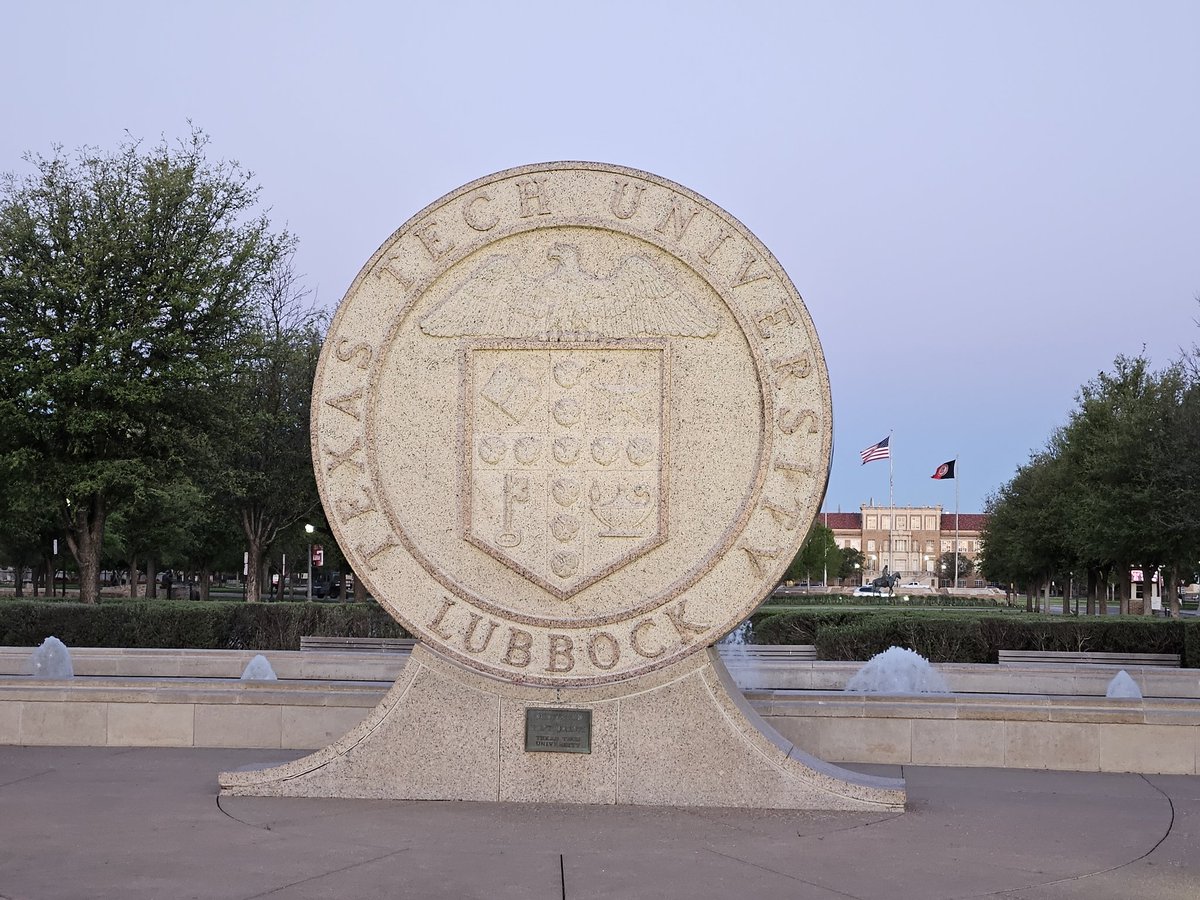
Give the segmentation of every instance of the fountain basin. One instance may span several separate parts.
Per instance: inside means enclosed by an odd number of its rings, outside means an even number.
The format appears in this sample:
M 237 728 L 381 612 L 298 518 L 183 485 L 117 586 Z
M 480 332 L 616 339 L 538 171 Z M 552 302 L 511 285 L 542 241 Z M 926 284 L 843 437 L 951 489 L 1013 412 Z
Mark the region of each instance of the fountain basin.
M 76 677 L 159 678 L 239 678 L 259 650 L 228 650 L 97 648 L 70 648 Z M 392 683 L 400 673 L 407 658 L 407 653 L 355 653 L 312 651 L 264 651 L 265 655 L 280 680 L 376 681 Z M 23 666 L 32 651 L 29 647 L 0 647 L 0 676 L 21 675 Z
M 1104 697 L 1110 681 L 1123 667 L 1146 697 L 1200 700 L 1200 670 L 1149 666 L 1137 667 L 1067 663 L 1007 664 L 940 663 L 934 665 L 953 694 L 993 694 Z M 722 654 L 727 666 L 739 685 L 748 690 L 841 691 L 863 666 L 863 662 L 754 659 Z
M 832 763 L 877 763 L 1171 774 L 1200 774 L 1200 700 L 1163 698 L 1117 700 L 1098 697 L 993 694 L 957 695 L 865 695 L 840 692 L 750 691 L 747 696 L 765 720 L 783 736 L 810 753 Z
M 729 662 L 730 671 L 745 664 L 746 697 L 769 724 L 797 746 L 829 762 L 998 767 L 1200 775 L 1200 670 L 1148 668 L 1128 670 L 1146 696 L 1140 700 L 1106 699 L 1103 694 L 1116 669 L 1104 666 L 1034 664 L 1029 666 L 937 665 L 953 694 L 912 696 L 849 694 L 841 690 L 862 663 L 792 661 Z M 390 687 L 407 657 L 399 654 L 268 652 L 281 681 L 256 683 L 237 680 L 254 651 L 136 650 L 72 649 L 77 675 L 72 681 L 40 681 L 16 674 L 31 648 L 0 648 L 0 744 L 115 746 L 166 746 L 318 749 L 360 723 Z
M 69 683 L 0 676 L 0 744 L 75 746 L 231 747 L 246 748 L 319 749 L 359 724 L 389 689 L 392 682 L 339 682 L 335 681 L 257 682 L 240 681 L 236 676 L 226 679 L 80 677 Z

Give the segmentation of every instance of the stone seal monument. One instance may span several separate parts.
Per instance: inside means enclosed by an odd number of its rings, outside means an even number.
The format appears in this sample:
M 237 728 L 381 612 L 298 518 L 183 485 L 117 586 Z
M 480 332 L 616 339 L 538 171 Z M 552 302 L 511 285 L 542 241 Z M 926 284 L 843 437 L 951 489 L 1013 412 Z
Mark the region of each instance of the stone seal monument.
M 856 775 L 810 757 L 772 731 L 746 703 L 712 648 L 767 596 L 802 543 L 823 499 L 832 449 L 828 372 L 812 321 L 790 279 L 767 249 L 734 217 L 686 188 L 645 172 L 604 164 L 561 162 L 502 171 L 455 190 L 408 220 L 366 263 L 337 310 L 322 352 L 312 402 L 313 458 L 324 507 L 346 557 L 380 603 L 420 641 L 395 686 L 361 725 L 324 750 L 282 766 L 222 774 L 222 790 L 232 794 L 855 809 L 903 806 L 903 782 Z

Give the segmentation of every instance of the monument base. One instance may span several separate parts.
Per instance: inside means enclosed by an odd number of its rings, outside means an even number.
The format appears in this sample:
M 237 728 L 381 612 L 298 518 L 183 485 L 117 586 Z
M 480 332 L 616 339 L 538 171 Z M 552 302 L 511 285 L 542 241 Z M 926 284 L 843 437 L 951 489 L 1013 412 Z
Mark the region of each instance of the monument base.
M 512 684 L 465 669 L 418 644 L 395 685 L 361 724 L 328 747 L 287 764 L 222 773 L 219 777 L 222 795 L 428 800 L 448 800 L 845 810 L 901 809 L 905 801 L 904 781 L 863 775 L 822 762 L 798 749 L 768 726 L 745 700 L 712 647 L 650 674 L 609 685 L 566 689 Z M 586 752 L 559 752 L 527 749 L 526 720 L 529 709 L 590 711 Z M 552 736 L 532 744 L 551 747 Z

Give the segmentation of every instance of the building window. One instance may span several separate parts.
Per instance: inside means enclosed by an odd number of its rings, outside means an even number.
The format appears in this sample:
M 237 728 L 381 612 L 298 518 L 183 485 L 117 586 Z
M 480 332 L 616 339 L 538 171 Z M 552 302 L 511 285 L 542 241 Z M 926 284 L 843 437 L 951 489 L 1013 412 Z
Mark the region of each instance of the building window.
M 934 516 L 925 516 L 925 530 L 935 530 L 936 526 L 935 525 Z
M 925 544 L 925 552 L 932 554 L 934 551 L 934 541 L 928 539 Z
M 907 529 L 907 517 L 899 516 L 897 518 L 897 529 Z
M 877 525 L 877 517 L 874 515 L 867 515 L 866 527 L 868 530 L 872 530 L 876 529 Z
M 867 548 L 868 552 L 873 552 L 876 548 L 876 541 L 870 538 L 867 542 Z
M 891 516 L 881 516 L 881 528 L 884 530 L 891 530 Z

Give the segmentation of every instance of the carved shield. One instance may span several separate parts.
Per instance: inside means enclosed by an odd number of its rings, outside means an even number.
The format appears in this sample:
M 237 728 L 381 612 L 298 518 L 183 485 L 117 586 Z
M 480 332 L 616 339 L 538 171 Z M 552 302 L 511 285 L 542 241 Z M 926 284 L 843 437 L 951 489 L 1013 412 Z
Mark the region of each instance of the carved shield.
M 667 479 L 665 427 L 668 402 L 667 341 L 577 342 L 476 342 L 465 349 L 464 536 L 470 542 L 556 596 L 567 598 L 645 553 L 666 539 Z

